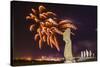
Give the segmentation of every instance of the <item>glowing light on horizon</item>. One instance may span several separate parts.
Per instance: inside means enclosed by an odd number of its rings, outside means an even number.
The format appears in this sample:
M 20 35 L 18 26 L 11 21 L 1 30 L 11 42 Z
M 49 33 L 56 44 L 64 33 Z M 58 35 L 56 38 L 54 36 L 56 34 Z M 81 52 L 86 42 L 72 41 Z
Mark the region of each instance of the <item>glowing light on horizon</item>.
M 26 58 L 26 60 L 31 61 L 32 59 L 33 58 L 30 57 Z
M 36 59 L 34 60 L 41 61 L 60 61 L 64 60 L 64 58 L 58 57 L 48 56 L 50 57 L 46 56 L 40 56 L 42 57 Z
M 14 58 L 17 60 L 24 60 L 31 61 L 33 59 L 30 57 L 22 57 L 20 58 Z

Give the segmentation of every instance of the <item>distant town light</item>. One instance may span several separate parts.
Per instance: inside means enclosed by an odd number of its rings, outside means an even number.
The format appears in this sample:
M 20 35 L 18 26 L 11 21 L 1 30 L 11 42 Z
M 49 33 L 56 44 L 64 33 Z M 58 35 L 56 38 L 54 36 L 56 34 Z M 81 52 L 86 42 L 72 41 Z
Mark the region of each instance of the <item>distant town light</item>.
M 26 60 L 31 61 L 32 59 L 33 58 L 30 57 L 26 58 Z

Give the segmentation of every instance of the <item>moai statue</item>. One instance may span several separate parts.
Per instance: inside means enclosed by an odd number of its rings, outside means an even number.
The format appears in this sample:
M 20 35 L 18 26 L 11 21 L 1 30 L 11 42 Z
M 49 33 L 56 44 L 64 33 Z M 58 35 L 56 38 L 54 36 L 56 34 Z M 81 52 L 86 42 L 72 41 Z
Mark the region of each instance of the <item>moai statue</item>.
M 65 59 L 65 63 L 70 63 L 75 62 L 72 54 L 72 47 L 71 36 L 70 38 L 71 34 L 71 31 L 69 27 L 68 30 L 67 28 L 63 34 L 63 39 L 65 42 L 64 55 Z

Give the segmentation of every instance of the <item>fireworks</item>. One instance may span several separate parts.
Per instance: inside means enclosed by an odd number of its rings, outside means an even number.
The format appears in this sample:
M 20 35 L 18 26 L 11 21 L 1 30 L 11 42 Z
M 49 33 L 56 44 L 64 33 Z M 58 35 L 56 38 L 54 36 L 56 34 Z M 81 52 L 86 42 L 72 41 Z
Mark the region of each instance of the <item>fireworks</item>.
M 55 47 L 59 52 L 60 50 L 59 45 L 61 44 L 58 43 L 57 34 L 59 35 L 63 35 L 63 32 L 68 28 L 76 30 L 77 29 L 75 25 L 73 24 L 71 20 L 66 19 L 64 20 L 58 19 L 56 14 L 53 12 L 49 11 L 43 6 L 39 6 L 38 10 L 36 10 L 32 8 L 32 13 L 31 13 L 27 16 L 26 17 L 27 20 L 33 20 L 33 24 L 31 25 L 30 26 L 29 30 L 34 33 L 35 31 L 36 33 L 34 37 L 35 40 L 39 42 L 39 46 L 40 50 L 42 47 L 42 43 L 45 42 L 52 48 Z

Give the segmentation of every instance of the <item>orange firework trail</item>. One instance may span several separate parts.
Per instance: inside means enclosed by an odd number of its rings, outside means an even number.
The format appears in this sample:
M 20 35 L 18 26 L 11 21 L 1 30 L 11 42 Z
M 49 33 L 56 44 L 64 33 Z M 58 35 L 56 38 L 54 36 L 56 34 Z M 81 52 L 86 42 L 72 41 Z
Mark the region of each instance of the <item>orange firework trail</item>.
M 32 13 L 31 13 L 27 16 L 26 17 L 27 20 L 34 20 L 35 21 L 31 26 L 30 24 L 30 29 L 29 30 L 34 33 L 36 27 L 36 33 L 34 37 L 35 40 L 39 42 L 39 48 L 41 49 L 43 41 L 44 42 L 46 42 L 51 48 L 55 47 L 59 52 L 60 50 L 58 40 L 56 34 L 63 35 L 63 32 L 68 28 L 76 30 L 77 29 L 75 25 L 73 24 L 71 20 L 66 19 L 64 20 L 60 20 L 58 19 L 56 14 L 53 12 L 49 11 L 43 6 L 39 6 L 38 10 L 36 10 L 32 8 Z

